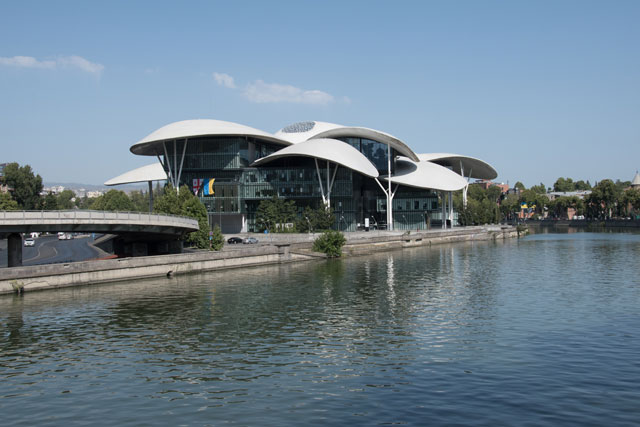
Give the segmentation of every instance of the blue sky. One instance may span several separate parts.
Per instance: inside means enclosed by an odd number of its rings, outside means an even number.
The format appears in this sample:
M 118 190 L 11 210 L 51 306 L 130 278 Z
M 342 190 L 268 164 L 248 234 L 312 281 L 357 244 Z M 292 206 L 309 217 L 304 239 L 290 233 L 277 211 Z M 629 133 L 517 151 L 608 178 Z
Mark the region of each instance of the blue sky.
M 0 161 L 28 164 L 47 181 L 99 184 L 132 168 L 151 163 L 156 159 L 131 155 L 128 147 L 163 125 L 184 119 L 209 118 L 237 122 L 272 133 L 296 121 L 316 120 L 379 129 L 402 139 L 417 152 L 452 152 L 478 157 L 494 165 L 502 182 L 551 185 L 560 176 L 596 181 L 605 178 L 631 180 L 640 163 L 640 1 L 425 1 L 157 2 L 44 2 L 21 1 L 0 3 Z

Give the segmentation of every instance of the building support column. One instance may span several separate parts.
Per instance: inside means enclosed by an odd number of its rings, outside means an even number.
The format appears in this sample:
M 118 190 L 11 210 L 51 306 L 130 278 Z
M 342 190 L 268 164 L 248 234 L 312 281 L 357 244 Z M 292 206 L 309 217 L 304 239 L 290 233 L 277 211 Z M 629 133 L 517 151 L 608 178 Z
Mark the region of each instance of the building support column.
M 22 266 L 22 261 L 23 257 L 22 250 L 22 237 L 20 233 L 10 233 L 7 239 L 7 267 L 18 267 Z
M 400 185 L 398 184 L 396 187 L 395 191 L 392 191 L 390 184 L 388 192 L 384 187 L 378 180 L 377 178 L 374 178 L 375 180 L 378 184 L 387 198 L 387 219 L 392 218 L 392 215 L 390 215 L 391 210 L 392 212 L 392 207 L 393 199 Z M 387 225 L 387 229 L 389 229 L 389 225 Z M 388 183 L 391 183 L 390 179 Z
M 179 185 L 181 177 L 182 170 L 186 152 L 188 140 L 188 139 L 189 138 L 185 139 L 184 144 L 182 155 L 180 163 L 180 166 L 178 170 L 177 179 L 177 191 L 179 194 Z M 174 142 L 175 145 L 177 145 L 177 142 Z
M 164 155 L 164 163 L 168 171 L 168 177 L 169 181 L 174 187 L 175 189 L 175 185 L 174 174 L 172 173 L 171 166 L 169 159 L 165 141 L 163 141 Z
M 153 211 L 153 188 L 152 181 L 148 181 L 149 199 L 149 213 L 152 213 Z
M 452 196 L 453 194 L 450 190 L 448 193 L 448 200 L 449 206 L 448 210 L 449 210 L 448 214 L 450 223 L 450 227 L 453 228 L 454 226 L 453 206 L 453 198 Z
M 390 144 L 387 144 L 388 150 L 388 182 L 387 205 L 387 230 L 394 230 L 393 223 L 393 218 L 392 199 L 393 197 L 391 187 L 391 151 Z
M 323 201 L 323 203 L 326 207 L 327 204 L 327 200 L 326 199 L 321 177 L 319 168 L 317 158 L 314 158 L 316 169 L 319 184 L 321 192 L 321 196 Z
M 315 161 L 316 169 L 318 180 L 320 186 L 322 199 L 324 204 L 327 209 L 330 208 L 330 198 L 331 192 L 339 166 L 340 165 L 336 164 L 333 174 L 330 179 L 330 173 L 331 169 L 330 167 L 330 163 L 327 159 L 326 183 L 327 187 L 326 194 L 324 188 L 322 184 L 322 178 L 320 173 L 320 169 L 316 158 Z
M 443 190 L 440 194 L 441 194 L 441 221 L 442 225 L 441 226 L 442 229 L 446 229 L 446 194 Z

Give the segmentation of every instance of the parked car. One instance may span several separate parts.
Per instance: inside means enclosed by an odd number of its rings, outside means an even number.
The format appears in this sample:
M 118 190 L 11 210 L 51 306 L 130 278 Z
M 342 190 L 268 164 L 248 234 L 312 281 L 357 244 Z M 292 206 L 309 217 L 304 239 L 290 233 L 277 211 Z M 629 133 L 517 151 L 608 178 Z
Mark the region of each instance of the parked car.
M 227 240 L 227 243 L 232 244 L 238 244 L 243 242 L 243 239 L 239 237 L 232 237 Z
M 58 232 L 58 240 L 66 240 L 67 238 L 66 233 L 62 232 Z
M 32 238 L 26 238 L 24 241 L 24 246 L 27 247 L 33 247 L 35 244 L 35 240 Z
M 243 243 L 246 244 L 254 244 L 258 243 L 258 239 L 257 239 L 253 237 L 248 237 L 244 239 Z

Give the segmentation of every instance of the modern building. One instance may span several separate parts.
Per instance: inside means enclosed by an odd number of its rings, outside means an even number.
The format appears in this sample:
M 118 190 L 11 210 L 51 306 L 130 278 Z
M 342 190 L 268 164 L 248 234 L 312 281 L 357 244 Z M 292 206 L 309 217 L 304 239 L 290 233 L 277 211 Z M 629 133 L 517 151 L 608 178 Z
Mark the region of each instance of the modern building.
M 314 208 L 330 206 L 335 214 L 335 229 L 353 231 L 367 227 L 382 229 L 419 230 L 434 226 L 452 226 L 455 222 L 451 192 L 467 189 L 469 179 L 494 179 L 498 175 L 492 166 L 478 159 L 454 154 L 416 154 L 406 143 L 387 133 L 372 129 L 311 121 L 292 124 L 273 134 L 236 123 L 214 120 L 188 120 L 169 124 L 151 133 L 130 148 L 132 154 L 156 157 L 169 182 L 177 187 L 185 185 L 199 197 L 208 209 L 210 225 L 219 224 L 225 233 L 261 231 L 261 227 L 256 222 L 256 211 L 261 201 L 277 197 L 294 200 L 300 212 L 307 206 Z M 141 182 L 158 178 L 138 177 Z M 108 181 L 113 185 L 118 179 Z

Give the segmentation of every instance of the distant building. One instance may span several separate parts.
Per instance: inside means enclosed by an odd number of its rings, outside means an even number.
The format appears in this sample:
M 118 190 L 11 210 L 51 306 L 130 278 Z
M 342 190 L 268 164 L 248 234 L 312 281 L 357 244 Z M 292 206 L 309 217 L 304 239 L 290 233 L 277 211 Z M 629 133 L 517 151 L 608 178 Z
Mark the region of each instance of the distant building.
M 472 184 L 481 186 L 485 190 L 491 187 L 498 187 L 500 188 L 502 193 L 508 193 L 509 189 L 509 185 L 508 184 L 500 183 L 494 183 L 493 181 L 489 180 L 477 180 Z
M 88 191 L 87 190 L 86 195 L 88 198 L 96 198 L 102 196 L 104 193 L 101 191 Z
M 560 192 L 548 192 L 547 195 L 551 201 L 552 201 L 559 197 L 572 197 L 574 196 L 580 198 L 578 199 L 583 199 L 587 196 L 593 191 L 589 190 L 580 190 L 582 191 Z

